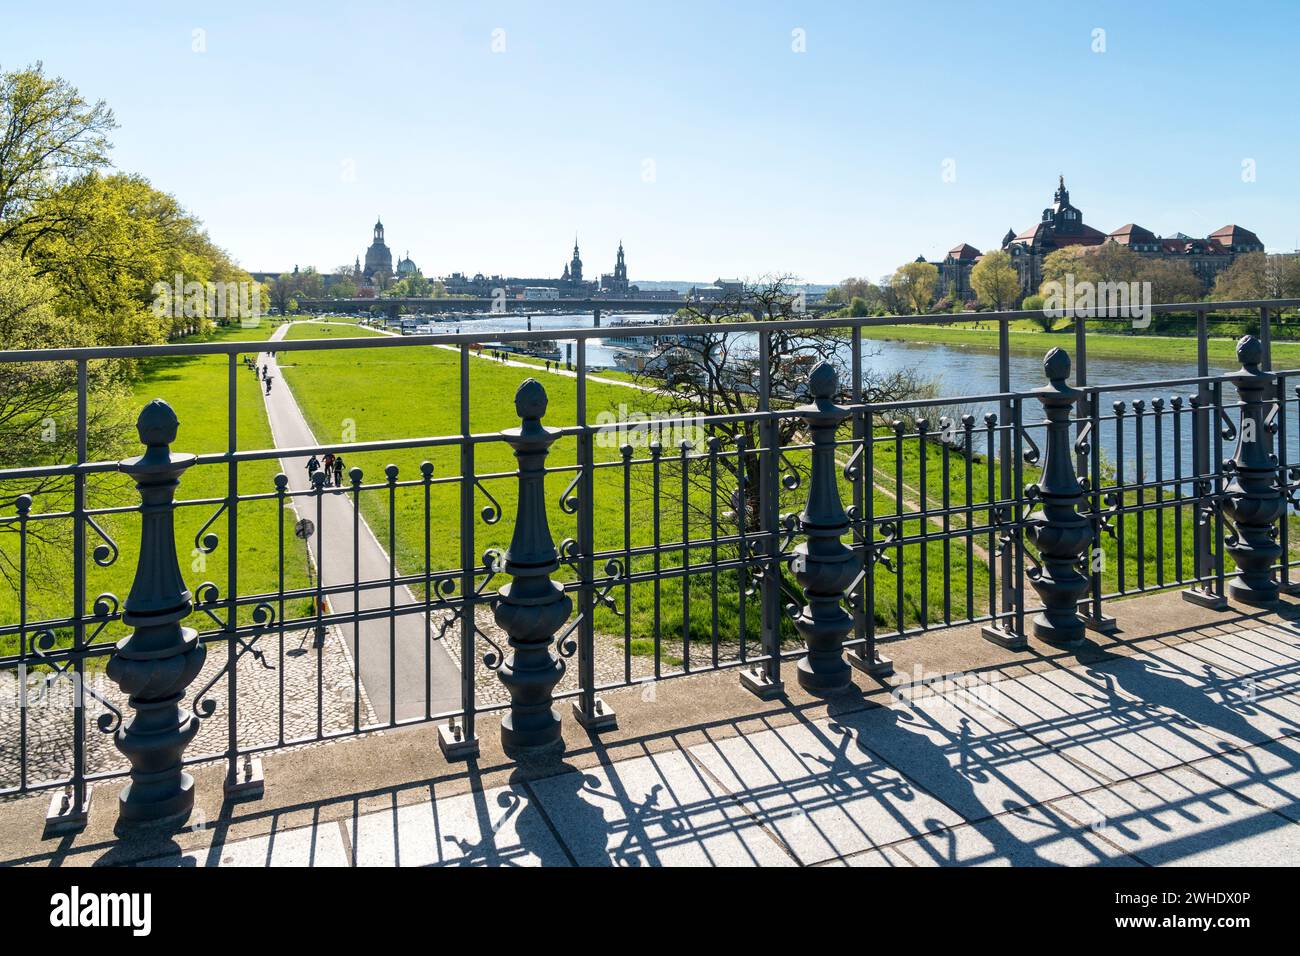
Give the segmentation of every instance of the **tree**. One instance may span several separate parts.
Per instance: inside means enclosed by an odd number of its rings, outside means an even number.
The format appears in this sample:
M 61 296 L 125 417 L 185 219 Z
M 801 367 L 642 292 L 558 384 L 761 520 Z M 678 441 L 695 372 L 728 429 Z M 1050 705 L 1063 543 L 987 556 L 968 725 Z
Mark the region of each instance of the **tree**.
M 8 363 L 0 376 L 0 470 L 74 461 L 77 450 L 77 367 L 73 362 Z M 85 330 L 59 317 L 56 307 L 57 294 L 52 284 L 39 278 L 14 250 L 0 246 L 0 340 L 6 349 L 78 347 L 92 344 Z M 86 364 L 88 389 L 86 443 L 91 460 L 123 458 L 132 445 L 130 405 L 134 399 L 121 381 L 121 363 L 94 360 Z M 67 476 L 38 476 L 0 482 L 0 513 L 13 515 L 16 497 L 27 493 L 35 500 L 34 510 L 48 513 L 68 510 L 72 486 Z M 33 522 L 28 526 L 29 572 L 65 567 L 64 560 L 45 560 L 40 557 L 42 547 L 67 549 L 71 530 L 68 522 Z M 3 544 L 5 534 L 18 532 L 15 522 L 0 522 L 0 575 L 16 586 L 16 549 Z
M 763 277 L 714 302 L 689 304 L 678 311 L 674 321 L 698 327 L 698 332 L 658 340 L 637 377 L 648 403 L 668 420 L 692 420 L 700 416 L 731 416 L 753 411 L 757 406 L 757 384 L 761 377 L 760 358 L 752 336 L 723 334 L 727 324 L 758 321 L 771 324 L 767 369 L 773 408 L 793 405 L 805 394 L 808 374 L 816 360 L 827 359 L 839 368 L 841 384 L 849 381 L 843 340 L 823 331 L 791 328 L 798 302 L 788 276 Z M 708 438 L 717 438 L 728 453 L 717 456 L 719 484 L 725 479 L 730 491 L 714 489 L 708 468 L 688 467 L 686 478 L 698 491 L 691 501 L 708 501 L 715 492 L 728 495 L 722 510 L 729 508 L 750 532 L 758 526 L 761 468 L 758 455 L 736 455 L 737 447 L 760 448 L 761 428 L 755 420 L 713 422 L 707 428 Z M 863 399 L 874 402 L 897 400 L 914 394 L 916 377 L 913 369 L 881 376 L 864 367 Z M 802 426 L 798 419 L 783 417 L 778 422 L 779 442 L 788 444 Z M 670 463 L 669 447 L 665 447 L 664 481 L 672 468 L 681 468 Z M 706 506 L 693 520 L 709 520 Z M 637 476 L 645 476 L 645 469 L 636 469 Z
M 1245 300 L 1289 297 L 1300 294 L 1300 258 L 1256 252 L 1238 256 L 1231 265 L 1217 274 L 1211 298 L 1220 301 Z
M 1169 303 L 1198 301 L 1205 295 L 1204 284 L 1196 275 L 1189 264 L 1183 261 L 1157 258 L 1152 258 L 1144 261 L 1141 266 L 1138 277 L 1140 281 L 1151 283 L 1152 299 L 1154 303 Z
M 179 302 L 169 293 L 166 303 L 160 303 L 156 283 L 172 291 L 179 275 L 182 285 L 220 283 L 233 286 L 252 279 L 212 242 L 199 223 L 171 196 L 155 189 L 141 176 L 92 172 L 62 186 L 32 205 L 28 218 L 14 240 L 17 250 L 31 265 L 35 274 L 54 286 L 56 312 L 89 330 L 91 343 L 104 345 L 145 344 L 197 331 L 227 310 L 227 304 L 204 293 L 187 295 Z
M 891 285 L 898 295 L 904 307 L 917 314 L 925 312 L 933 302 L 939 277 L 938 268 L 934 264 L 922 261 L 906 263 L 894 273 Z
M 1100 278 L 1094 261 L 1082 255 L 1084 247 L 1070 246 L 1050 252 L 1044 259 L 1042 266 L 1042 285 L 1039 290 L 1040 294 L 1046 295 L 1041 289 L 1049 283 L 1057 283 L 1061 288 L 1084 281 L 1095 282 Z
M 41 61 L 27 68 L 0 74 L 0 244 L 7 243 L 22 226 L 33 206 L 73 178 L 108 165 L 108 134 L 116 125 L 113 115 L 103 101 L 88 103 L 65 79 L 45 77 Z
M 1020 295 L 1020 284 L 1018 272 L 1012 264 L 1010 254 L 1004 251 L 995 251 L 982 256 L 971 270 L 971 284 L 980 303 L 996 310 L 1003 310 L 1014 304 Z
M 286 315 L 293 311 L 297 308 L 297 289 L 293 273 L 283 273 L 268 284 L 267 290 L 271 306 L 282 315 Z

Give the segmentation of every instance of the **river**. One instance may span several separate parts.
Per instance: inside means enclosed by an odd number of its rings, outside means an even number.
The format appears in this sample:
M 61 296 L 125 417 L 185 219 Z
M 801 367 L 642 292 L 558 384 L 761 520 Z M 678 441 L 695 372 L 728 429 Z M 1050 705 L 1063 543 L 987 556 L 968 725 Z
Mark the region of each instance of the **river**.
M 923 380 L 936 382 L 940 395 L 952 396 L 954 405 L 963 405 L 962 410 L 978 414 L 996 410 L 961 401 L 962 396 L 998 393 L 998 358 L 995 351 L 976 347 L 863 339 L 863 368 L 881 377 L 900 370 L 915 370 Z M 1092 384 L 1150 382 L 1193 377 L 1197 374 L 1194 362 L 1141 358 L 1089 358 L 1088 379 Z M 1114 401 L 1126 401 L 1124 445 L 1126 461 L 1133 461 L 1136 437 L 1131 404 L 1139 399 L 1145 402 L 1143 463 L 1146 478 L 1155 479 L 1156 451 L 1151 401 L 1158 396 L 1165 400 L 1166 408 L 1175 393 L 1186 399 L 1195 389 L 1193 385 L 1107 393 L 1103 413 L 1109 413 Z M 487 342 L 492 332 L 524 330 L 530 320 L 532 330 L 542 332 L 591 327 L 591 314 L 561 315 L 494 315 L 441 323 L 463 332 L 482 331 Z M 1013 351 L 1009 358 L 1012 391 L 1026 391 L 1045 385 L 1041 355 Z M 614 350 L 603 339 L 588 339 L 588 367 L 593 370 L 614 367 Z M 1166 411 L 1162 420 L 1163 476 L 1172 475 L 1173 449 L 1172 416 Z M 1300 427 L 1296 427 L 1295 404 L 1288 408 L 1288 461 L 1300 461 Z M 1100 448 L 1106 461 L 1115 461 L 1117 445 L 1115 424 L 1103 422 Z M 1182 416 L 1184 471 L 1190 474 L 1191 448 L 1189 415 Z M 1074 336 L 1062 334 L 1053 341 L 1073 353 Z M 1211 374 L 1233 371 L 1235 366 L 1211 362 Z M 1042 421 L 1036 409 L 1026 407 L 1026 421 Z M 1231 387 L 1225 394 L 1226 403 L 1236 402 Z M 601 319 L 607 324 L 622 317 L 609 314 Z M 1041 443 L 1041 429 L 1033 430 L 1034 441 Z M 1231 454 L 1231 444 L 1225 442 L 1225 455 Z M 567 344 L 558 342 L 563 353 Z

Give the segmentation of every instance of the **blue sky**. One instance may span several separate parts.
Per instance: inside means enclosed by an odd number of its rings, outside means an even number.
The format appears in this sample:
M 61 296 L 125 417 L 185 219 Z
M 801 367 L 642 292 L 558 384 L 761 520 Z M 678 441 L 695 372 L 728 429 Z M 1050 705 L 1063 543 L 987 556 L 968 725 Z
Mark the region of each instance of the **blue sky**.
M 921 253 L 933 259 L 961 240 L 986 249 L 1036 221 L 1062 173 L 1088 223 L 1106 231 L 1133 220 L 1159 233 L 1205 234 L 1232 221 L 1252 228 L 1272 251 L 1300 246 L 1300 109 L 1295 70 L 1300 3 L 735 3 L 333 3 L 229 3 L 24 3 L 5 17 L 0 68 L 38 60 L 117 112 L 114 161 L 176 195 L 247 269 L 277 269 L 312 264 L 326 271 L 364 252 L 376 214 L 382 214 L 390 245 L 433 276 L 458 270 L 557 276 L 578 232 L 588 273 L 610 270 L 621 237 L 633 279 L 732 277 L 784 271 L 818 283 L 856 274 L 876 278 Z M 1104 52 L 1094 52 L 1096 29 L 1104 30 Z M 1246 160 L 1254 162 L 1254 181 L 1242 181 Z

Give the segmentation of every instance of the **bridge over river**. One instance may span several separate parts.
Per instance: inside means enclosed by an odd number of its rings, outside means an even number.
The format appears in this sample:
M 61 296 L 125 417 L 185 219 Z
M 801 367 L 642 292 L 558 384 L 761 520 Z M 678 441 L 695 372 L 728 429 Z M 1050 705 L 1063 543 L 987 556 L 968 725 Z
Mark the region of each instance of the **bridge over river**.
M 685 300 L 597 298 L 522 299 L 483 297 L 370 297 L 347 299 L 307 299 L 298 301 L 299 311 L 312 313 L 329 312 L 362 313 L 378 309 L 395 318 L 403 311 L 425 314 L 446 313 L 535 313 L 561 310 L 567 313 L 591 313 L 595 324 L 599 326 L 602 313 L 633 313 L 669 315 L 694 304 Z M 841 307 L 837 305 L 818 303 L 805 306 L 803 312 L 820 315 Z

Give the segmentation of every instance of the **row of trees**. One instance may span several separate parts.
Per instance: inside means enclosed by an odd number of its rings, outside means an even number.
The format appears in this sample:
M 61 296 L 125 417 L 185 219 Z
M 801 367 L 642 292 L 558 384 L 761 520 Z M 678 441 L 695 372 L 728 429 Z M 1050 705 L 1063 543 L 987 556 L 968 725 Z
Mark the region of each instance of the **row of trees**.
M 334 270 L 328 280 L 313 267 L 282 274 L 266 283 L 269 305 L 283 314 L 297 309 L 298 302 L 305 299 L 324 299 L 343 300 L 356 297 L 360 291 L 353 266 L 343 265 Z M 442 280 L 431 280 L 419 273 L 395 279 L 389 274 L 382 273 L 374 278 L 372 285 L 380 297 L 444 297 L 446 293 Z
M 1251 253 L 1237 257 L 1229 267 L 1219 272 L 1207 297 L 1205 286 L 1187 262 L 1141 255 L 1124 246 L 1109 242 L 1095 247 L 1070 247 L 1052 252 L 1043 260 L 1042 283 L 1091 282 L 1151 282 L 1153 302 L 1224 301 L 1300 297 L 1300 256 Z M 975 298 L 964 303 L 952 289 L 941 290 L 939 269 L 932 263 L 921 261 L 907 263 L 877 284 L 861 278 L 846 279 L 827 293 L 827 302 L 845 304 L 850 315 L 905 314 L 970 309 L 978 306 L 998 310 L 1022 306 L 1026 308 L 1041 308 L 1040 295 L 1023 297 L 1019 274 L 1008 252 L 998 251 L 983 255 L 971 270 L 970 282 Z
M 109 346 L 158 343 L 208 328 L 225 305 L 198 294 L 160 308 L 157 283 L 174 290 L 176 283 L 252 282 L 175 198 L 152 187 L 145 178 L 111 168 L 109 135 L 118 124 L 104 101 L 90 102 L 62 78 L 47 76 L 39 62 L 27 68 L 0 71 L 0 347 L 7 349 Z M 0 468 L 70 460 L 75 451 L 77 368 L 71 362 L 0 365 Z M 131 448 L 131 383 L 139 371 L 135 363 L 98 361 L 88 364 L 88 450 L 93 458 L 119 458 Z M 39 507 L 57 511 L 67 484 L 52 480 L 0 484 L 0 513 L 12 513 L 13 498 L 22 493 L 49 494 Z M 0 575 L 12 569 L 7 549 L 0 549 Z

